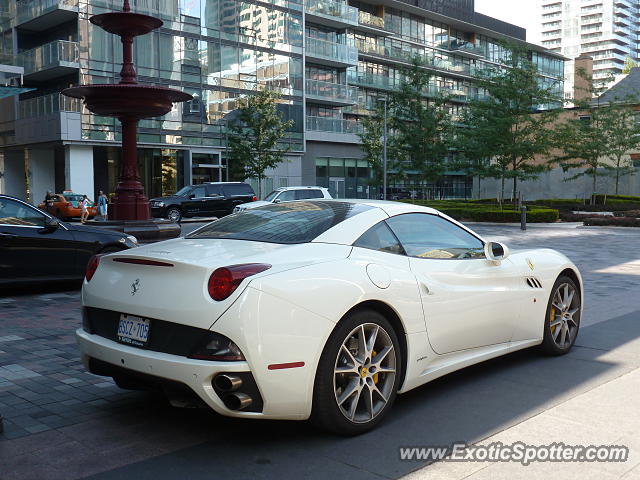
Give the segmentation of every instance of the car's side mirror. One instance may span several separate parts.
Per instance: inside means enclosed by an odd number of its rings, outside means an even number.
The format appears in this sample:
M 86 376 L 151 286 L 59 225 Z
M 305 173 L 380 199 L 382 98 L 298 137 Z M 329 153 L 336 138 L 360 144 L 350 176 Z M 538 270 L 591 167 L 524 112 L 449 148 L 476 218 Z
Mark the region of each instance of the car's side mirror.
M 280 199 L 276 199 L 272 202 L 275 203 L 279 203 L 282 201 Z
M 195 198 L 195 194 L 189 194 L 188 198 L 190 199 L 194 199 Z
M 487 259 L 492 261 L 499 262 L 505 259 L 509 256 L 509 250 L 507 246 L 499 242 L 487 242 L 484 247 L 484 252 Z
M 54 218 L 46 217 L 45 216 L 44 225 L 44 230 L 48 232 L 53 231 L 59 228 L 60 226 L 59 220 Z

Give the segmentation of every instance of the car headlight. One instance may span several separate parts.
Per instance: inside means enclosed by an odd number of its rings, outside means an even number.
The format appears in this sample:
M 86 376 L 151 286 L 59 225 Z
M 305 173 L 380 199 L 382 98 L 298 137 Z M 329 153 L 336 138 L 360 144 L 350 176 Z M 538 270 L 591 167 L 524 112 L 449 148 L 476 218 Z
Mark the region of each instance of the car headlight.
M 164 202 L 156 202 L 157 207 L 163 207 L 165 206 Z

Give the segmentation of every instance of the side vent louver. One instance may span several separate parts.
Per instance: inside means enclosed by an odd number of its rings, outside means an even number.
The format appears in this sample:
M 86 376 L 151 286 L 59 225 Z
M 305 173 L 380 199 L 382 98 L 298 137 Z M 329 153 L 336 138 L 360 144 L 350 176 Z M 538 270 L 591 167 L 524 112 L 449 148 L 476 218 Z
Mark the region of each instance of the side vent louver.
M 528 285 L 532 288 L 543 288 L 541 283 L 537 278 L 533 277 L 526 277 L 525 280 Z

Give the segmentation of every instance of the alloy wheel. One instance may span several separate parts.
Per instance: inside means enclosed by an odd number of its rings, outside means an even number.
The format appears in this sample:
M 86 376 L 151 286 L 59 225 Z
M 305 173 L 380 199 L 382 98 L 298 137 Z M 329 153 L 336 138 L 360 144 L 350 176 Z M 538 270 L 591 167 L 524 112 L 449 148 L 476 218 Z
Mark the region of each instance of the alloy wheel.
M 552 297 L 551 306 L 549 313 L 549 324 L 552 338 L 554 343 L 560 348 L 565 349 L 571 346 L 578 332 L 579 324 L 580 298 L 574 286 L 568 283 L 562 283 L 556 289 Z
M 342 414 L 350 421 L 356 423 L 368 423 L 383 411 L 393 392 L 395 382 L 397 358 L 395 349 L 391 338 L 385 329 L 379 325 L 372 323 L 364 323 L 353 329 L 347 336 L 342 343 L 335 362 L 333 383 L 336 402 Z

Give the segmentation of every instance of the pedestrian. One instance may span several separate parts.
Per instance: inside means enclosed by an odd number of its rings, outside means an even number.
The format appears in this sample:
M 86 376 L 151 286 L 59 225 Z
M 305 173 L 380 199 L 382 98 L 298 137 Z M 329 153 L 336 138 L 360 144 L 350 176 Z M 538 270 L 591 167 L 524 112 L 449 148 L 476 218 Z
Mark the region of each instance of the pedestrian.
M 80 203 L 81 209 L 81 222 L 82 224 L 86 223 L 88 216 L 88 209 L 89 201 L 87 195 L 84 195 L 83 198 Z
M 47 191 L 46 194 L 44 203 L 45 203 L 47 209 L 51 207 L 52 207 L 54 200 L 54 195 L 50 192 L 52 191 Z
M 107 221 L 108 211 L 108 198 L 101 189 L 99 192 L 98 202 L 98 211 L 100 216 L 103 221 Z

